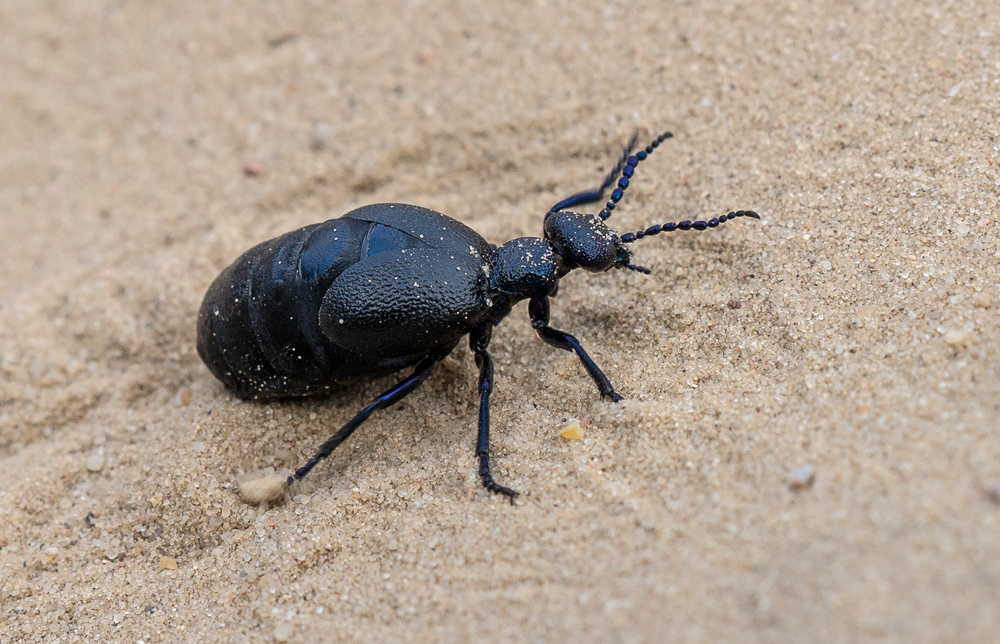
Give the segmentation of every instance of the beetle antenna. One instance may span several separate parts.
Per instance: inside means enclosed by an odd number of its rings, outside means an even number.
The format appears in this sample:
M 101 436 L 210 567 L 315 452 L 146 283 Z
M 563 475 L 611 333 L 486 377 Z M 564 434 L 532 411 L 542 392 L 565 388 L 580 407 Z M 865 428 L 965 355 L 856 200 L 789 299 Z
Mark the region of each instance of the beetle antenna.
M 626 244 L 634 242 L 647 236 L 652 236 L 664 232 L 672 232 L 676 230 L 686 231 L 691 230 L 702 231 L 708 228 L 714 228 L 725 222 L 738 217 L 748 217 L 756 219 L 760 218 L 756 212 L 740 210 L 707 221 L 701 220 L 691 221 L 671 222 L 653 226 L 649 228 L 632 233 L 628 233 L 620 236 L 619 241 Z
M 645 275 L 650 275 L 652 271 L 645 267 L 631 264 L 627 264 L 621 267 L 632 270 Z
M 622 198 L 626 189 L 628 188 L 630 179 L 633 175 L 635 167 L 639 162 L 645 160 L 662 142 L 674 136 L 671 132 L 665 132 L 652 141 L 646 148 L 627 158 L 623 167 L 621 167 L 622 176 L 619 178 L 616 189 L 613 191 L 609 200 L 599 214 L 602 220 L 606 220 L 611 216 L 611 212 L 616 208 L 617 204 Z
M 602 199 L 605 191 L 615 180 L 626 164 L 629 158 L 639 141 L 639 133 L 637 129 L 626 145 L 619 159 L 598 188 L 577 193 L 559 202 L 550 208 L 549 213 L 557 212 L 564 209 L 578 205 L 592 203 Z

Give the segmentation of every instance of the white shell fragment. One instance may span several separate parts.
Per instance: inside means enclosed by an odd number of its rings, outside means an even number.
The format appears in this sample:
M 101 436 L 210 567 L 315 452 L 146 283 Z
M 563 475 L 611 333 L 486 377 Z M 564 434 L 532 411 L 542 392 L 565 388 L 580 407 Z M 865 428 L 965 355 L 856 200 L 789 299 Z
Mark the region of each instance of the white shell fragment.
M 810 465 L 805 465 L 792 470 L 788 475 L 786 480 L 789 486 L 792 490 L 802 490 L 811 487 L 815 480 L 815 474 L 814 467 Z
M 261 478 L 247 481 L 240 485 L 239 490 L 239 495 L 243 501 L 249 504 L 258 505 L 278 499 L 285 493 L 287 478 L 280 475 L 276 474 Z

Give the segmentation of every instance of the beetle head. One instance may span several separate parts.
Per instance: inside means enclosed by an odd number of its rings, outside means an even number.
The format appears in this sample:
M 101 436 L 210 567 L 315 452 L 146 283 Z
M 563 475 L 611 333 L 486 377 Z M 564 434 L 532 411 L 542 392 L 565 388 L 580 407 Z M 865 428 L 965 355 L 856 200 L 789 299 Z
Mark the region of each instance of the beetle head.
M 633 137 L 620 160 L 597 189 L 578 193 L 555 204 L 546 216 L 544 223 L 544 236 L 556 255 L 558 279 L 577 267 L 591 272 L 601 272 L 614 268 L 623 268 L 648 275 L 652 272 L 644 267 L 631 264 L 632 253 L 628 245 L 644 238 L 666 232 L 695 230 L 703 231 L 739 217 L 759 218 L 757 212 L 742 210 L 706 220 L 671 222 L 652 226 L 644 230 L 618 235 L 604 224 L 619 204 L 629 186 L 637 165 L 648 158 L 660 144 L 674 135 L 665 131 L 643 149 L 630 154 L 638 138 Z M 606 189 L 614 183 L 619 171 L 621 175 L 608 201 L 598 215 L 581 214 L 565 210 L 570 207 L 600 200 Z
M 576 268 L 582 268 L 588 272 L 597 273 L 616 267 L 628 265 L 631 258 L 631 252 L 615 232 L 610 229 L 599 216 L 565 211 L 548 212 L 544 222 L 544 235 L 562 261 L 559 273 L 560 277 Z

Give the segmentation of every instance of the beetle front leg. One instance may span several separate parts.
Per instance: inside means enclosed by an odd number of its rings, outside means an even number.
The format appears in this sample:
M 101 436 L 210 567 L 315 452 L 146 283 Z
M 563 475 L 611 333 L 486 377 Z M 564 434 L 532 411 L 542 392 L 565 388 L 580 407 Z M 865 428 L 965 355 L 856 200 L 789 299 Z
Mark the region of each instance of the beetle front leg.
M 470 334 L 470 348 L 474 352 L 476 363 L 480 370 L 478 391 L 480 395 L 480 410 L 476 454 L 480 462 L 479 473 L 484 487 L 492 492 L 505 495 L 512 503 L 518 492 L 495 483 L 491 474 L 489 460 L 489 437 L 490 425 L 489 400 L 493 385 L 494 375 L 493 361 L 488 351 L 488 347 L 492 333 L 492 324 L 484 322 Z
M 548 297 L 534 298 L 529 301 L 529 313 L 533 327 L 541 340 L 554 347 L 565 350 L 575 352 L 578 357 L 599 390 L 602 397 L 608 397 L 615 402 L 619 402 L 624 399 L 614 389 L 610 381 L 596 363 L 592 360 L 573 335 L 548 326 L 550 314 L 550 309 Z

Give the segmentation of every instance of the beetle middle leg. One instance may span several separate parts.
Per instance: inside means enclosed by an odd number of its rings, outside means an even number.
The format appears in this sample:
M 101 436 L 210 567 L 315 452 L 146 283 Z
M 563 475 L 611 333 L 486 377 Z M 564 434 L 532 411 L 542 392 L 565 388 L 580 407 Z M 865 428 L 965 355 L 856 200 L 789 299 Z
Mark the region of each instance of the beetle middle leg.
M 616 402 L 621 402 L 623 398 L 614 389 L 610 381 L 599 367 L 584 350 L 574 335 L 549 327 L 550 307 L 548 297 L 532 298 L 529 302 L 529 313 L 533 327 L 541 340 L 554 347 L 568 351 L 575 352 L 597 387 L 602 397 L 607 397 Z
M 479 473 L 484 487 L 492 492 L 505 495 L 512 503 L 518 492 L 498 484 L 492 478 L 489 461 L 489 434 L 490 426 L 489 399 L 493 388 L 494 372 L 493 362 L 488 350 L 492 334 L 493 325 L 485 321 L 470 334 L 470 348 L 474 352 L 476 363 L 480 370 L 478 391 L 480 395 L 480 411 L 476 454 L 480 462 Z
M 314 466 L 327 457 L 357 429 L 374 411 L 391 406 L 415 390 L 429 375 L 432 367 L 445 356 L 437 354 L 423 359 L 416 367 L 411 375 L 377 397 L 372 403 L 367 406 L 324 443 L 313 457 L 304 465 L 296 471 L 289 481 L 302 479 Z

